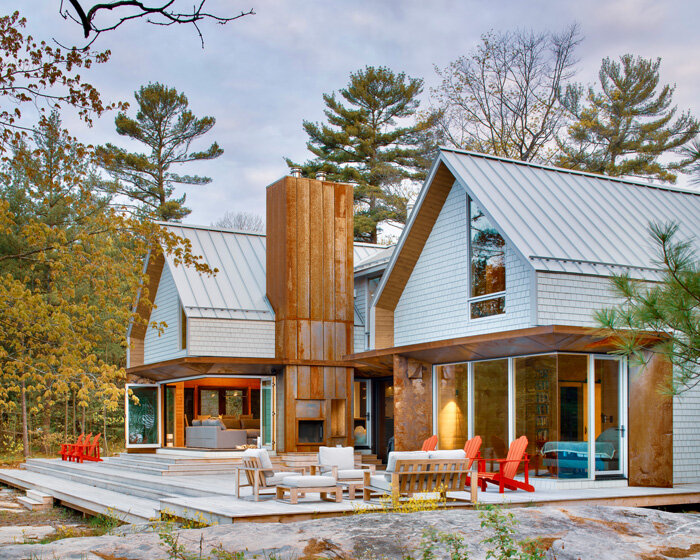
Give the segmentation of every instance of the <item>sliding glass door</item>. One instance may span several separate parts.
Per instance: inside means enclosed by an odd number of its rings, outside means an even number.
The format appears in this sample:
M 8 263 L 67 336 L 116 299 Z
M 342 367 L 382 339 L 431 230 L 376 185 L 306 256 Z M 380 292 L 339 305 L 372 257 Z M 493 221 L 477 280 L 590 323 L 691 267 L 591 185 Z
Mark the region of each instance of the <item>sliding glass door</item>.
M 435 424 L 441 449 L 459 449 L 470 436 L 482 436 L 482 455 L 488 458 L 506 457 L 509 442 L 524 434 L 528 440 L 527 452 L 531 459 L 531 475 L 572 479 L 590 479 L 607 475 L 624 475 L 626 452 L 626 379 L 624 363 L 619 357 L 581 354 L 552 353 L 546 354 L 436 366 L 434 370 Z
M 617 359 L 594 358 L 594 381 L 596 389 L 595 430 L 595 466 L 596 474 L 622 474 L 624 469 L 625 425 L 623 416 L 625 392 L 622 382 L 620 363 Z

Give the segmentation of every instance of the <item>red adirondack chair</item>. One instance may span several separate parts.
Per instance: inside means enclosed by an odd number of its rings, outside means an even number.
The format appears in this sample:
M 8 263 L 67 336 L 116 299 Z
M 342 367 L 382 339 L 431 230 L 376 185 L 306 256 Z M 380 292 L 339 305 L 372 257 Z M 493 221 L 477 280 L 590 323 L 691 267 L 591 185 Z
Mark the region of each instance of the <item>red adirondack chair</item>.
M 474 462 L 479 460 L 481 459 L 480 448 L 482 444 L 482 438 L 477 435 L 466 442 L 464 447 L 465 457 L 469 460 L 467 469 L 471 469 Z M 471 483 L 471 479 L 470 475 L 466 475 L 465 484 L 468 487 Z
M 74 444 L 68 454 L 68 460 L 71 461 L 78 462 L 85 446 L 88 445 L 92 437 L 92 433 L 88 433 L 80 444 Z
M 100 457 L 100 449 L 99 444 L 100 434 L 98 433 L 93 438 L 92 442 L 88 439 L 84 442 L 80 450 L 79 455 L 77 458 L 78 462 L 81 463 L 85 460 L 99 462 L 103 461 Z
M 530 492 L 534 492 L 534 487 L 529 484 L 529 459 L 526 450 L 528 443 L 527 437 L 523 435 L 511 443 L 506 459 L 496 459 L 487 461 L 498 462 L 499 467 L 498 472 L 486 472 L 485 464 L 487 460 L 482 458 L 478 460 L 479 480 L 482 490 L 485 491 L 487 483 L 495 484 L 499 484 L 499 493 L 503 493 L 505 489 L 516 490 L 521 489 Z M 524 482 L 515 479 L 518 467 L 522 462 L 524 466 Z
M 421 451 L 432 451 L 436 450 L 438 442 L 438 435 L 433 435 L 426 439 L 423 443 Z
M 85 434 L 81 433 L 78 437 L 75 443 L 65 443 L 61 444 L 60 456 L 63 461 L 70 461 L 76 446 L 81 446 L 83 443 L 85 438 Z

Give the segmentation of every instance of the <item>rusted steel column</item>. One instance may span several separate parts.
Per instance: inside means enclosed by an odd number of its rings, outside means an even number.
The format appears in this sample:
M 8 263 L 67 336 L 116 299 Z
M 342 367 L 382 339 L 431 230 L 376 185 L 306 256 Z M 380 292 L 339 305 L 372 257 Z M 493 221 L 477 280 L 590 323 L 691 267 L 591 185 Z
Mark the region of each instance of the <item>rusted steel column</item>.
M 647 362 L 643 366 L 630 368 L 629 392 L 629 486 L 673 487 L 673 398 L 663 391 L 668 388 L 672 373 L 672 366 L 663 355 L 650 353 L 646 356 Z
M 430 364 L 406 358 L 399 355 L 394 355 L 394 428 L 395 450 L 399 451 L 414 450 L 419 450 L 424 440 L 432 434 L 432 368 Z

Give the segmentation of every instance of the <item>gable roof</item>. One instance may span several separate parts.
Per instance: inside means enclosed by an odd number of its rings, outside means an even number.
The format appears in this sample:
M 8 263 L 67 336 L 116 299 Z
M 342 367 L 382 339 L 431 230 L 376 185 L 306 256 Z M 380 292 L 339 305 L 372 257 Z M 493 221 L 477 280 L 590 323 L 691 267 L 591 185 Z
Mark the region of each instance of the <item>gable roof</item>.
M 192 255 L 197 255 L 212 268 L 219 269 L 215 275 L 200 274 L 192 267 L 176 266 L 171 255 L 165 257 L 175 282 L 180 300 L 188 317 L 230 319 L 273 320 L 274 314 L 266 299 L 265 254 L 266 247 L 264 234 L 171 223 L 162 223 L 169 231 L 190 241 Z
M 666 186 L 661 186 L 540 165 L 454 149 L 442 148 L 418 197 L 415 208 L 399 240 L 373 302 L 389 310 L 395 306 L 451 186 L 458 185 L 474 200 L 507 240 L 535 270 L 605 276 L 628 270 L 633 277 L 652 280 L 659 279 L 658 268 L 652 261 L 655 254 L 648 230 L 650 221 L 666 222 L 673 220 L 679 223 L 679 239 L 694 239 L 695 247 L 700 248 L 700 193 Z
M 160 224 L 174 234 L 190 241 L 192 255 L 199 256 L 212 268 L 219 269 L 215 275 L 200 274 L 192 267 L 176 266 L 172 256 L 166 254 L 165 259 L 173 276 L 181 303 L 188 317 L 201 318 L 263 320 L 274 320 L 274 313 L 266 298 L 266 236 L 262 233 L 247 232 L 211 227 L 164 222 Z M 369 260 L 386 251 L 387 247 L 368 243 L 354 243 L 354 262 Z
M 601 275 L 609 275 L 627 268 L 635 276 L 655 280 L 657 267 L 653 262 L 654 248 L 647 229 L 651 221 L 666 222 L 673 220 L 679 223 L 678 237 L 685 239 L 695 238 L 696 246 L 700 241 L 700 193 L 666 186 L 661 186 L 511 160 L 456 150 L 442 149 L 440 157 L 459 183 L 536 270 Z

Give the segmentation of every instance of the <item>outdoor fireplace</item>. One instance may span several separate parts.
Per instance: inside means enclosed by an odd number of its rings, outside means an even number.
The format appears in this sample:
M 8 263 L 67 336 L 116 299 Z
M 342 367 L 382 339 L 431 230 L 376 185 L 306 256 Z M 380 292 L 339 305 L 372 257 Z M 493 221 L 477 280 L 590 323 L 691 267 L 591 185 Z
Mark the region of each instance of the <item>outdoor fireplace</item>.
M 324 423 L 323 420 L 317 419 L 299 419 L 297 423 L 298 433 L 298 443 L 303 444 L 320 444 L 324 443 L 324 431 L 323 427 Z

